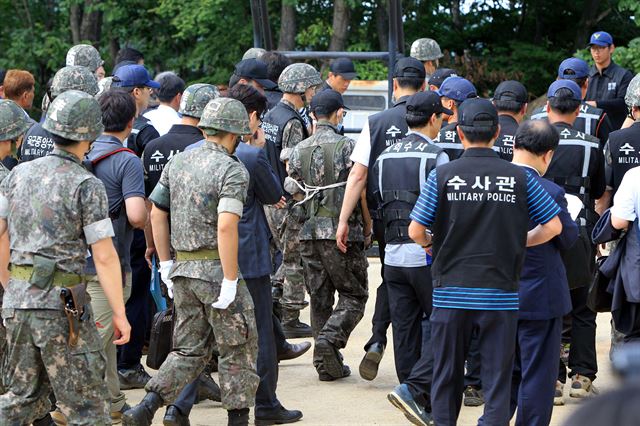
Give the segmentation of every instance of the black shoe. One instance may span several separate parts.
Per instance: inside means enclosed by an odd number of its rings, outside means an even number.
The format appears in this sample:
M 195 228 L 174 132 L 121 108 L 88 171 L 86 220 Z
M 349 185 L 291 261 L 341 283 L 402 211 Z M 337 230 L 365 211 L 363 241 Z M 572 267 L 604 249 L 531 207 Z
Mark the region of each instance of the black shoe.
M 484 403 L 483 391 L 473 386 L 467 386 L 464 392 L 464 401 L 463 399 L 464 406 L 475 407 L 483 405 Z
M 151 378 L 151 377 L 140 363 L 138 366 L 132 369 L 124 370 L 118 370 L 118 374 L 120 385 L 120 390 L 140 389 L 144 388 L 147 383 Z
M 334 377 L 328 374 L 327 372 L 323 371 L 319 371 L 319 380 L 322 381 L 334 381 L 351 375 L 351 371 L 349 367 L 347 365 L 343 365 L 342 370 L 342 375 L 339 377 Z
M 167 409 L 165 415 L 163 419 L 163 426 L 190 426 L 190 423 L 188 417 L 183 415 L 177 407 L 170 405 Z
M 306 324 L 299 321 L 299 319 L 296 319 L 282 324 L 283 331 L 286 339 L 303 338 L 307 338 L 312 337 L 312 331 L 310 326 Z
M 197 392 L 196 403 L 198 403 L 205 400 L 209 400 L 217 402 L 221 402 L 221 391 L 218 385 L 214 380 L 209 374 L 201 373 L 198 378 L 198 385 Z
M 56 424 L 53 419 L 49 413 L 48 412 L 45 416 L 39 419 L 35 420 L 32 424 L 34 426 L 56 426 Z
M 249 409 L 247 408 L 242 409 L 228 410 L 228 426 L 248 426 L 249 418 Z
M 343 374 L 343 363 L 336 348 L 328 341 L 323 338 L 319 338 L 315 343 L 314 354 L 321 358 L 321 363 L 323 368 L 326 373 L 335 378 L 341 378 Z
M 122 418 L 124 426 L 150 426 L 152 422 L 155 413 L 164 403 L 160 395 L 154 392 L 148 392 L 140 403 L 132 408 L 123 413 L 123 417 Z
M 298 410 L 288 410 L 281 406 L 279 410 L 275 413 L 270 415 L 255 417 L 255 426 L 265 426 L 277 424 L 286 424 L 295 422 L 301 419 L 303 416 L 302 412 Z
M 373 343 L 368 349 L 360 364 L 359 369 L 360 376 L 364 379 L 369 381 L 373 380 L 377 376 L 378 368 L 384 353 L 385 348 L 383 344 L 379 343 Z
M 299 357 L 308 351 L 311 347 L 311 342 L 303 342 L 296 344 L 289 344 L 288 349 L 284 352 L 278 355 L 278 361 L 291 360 Z

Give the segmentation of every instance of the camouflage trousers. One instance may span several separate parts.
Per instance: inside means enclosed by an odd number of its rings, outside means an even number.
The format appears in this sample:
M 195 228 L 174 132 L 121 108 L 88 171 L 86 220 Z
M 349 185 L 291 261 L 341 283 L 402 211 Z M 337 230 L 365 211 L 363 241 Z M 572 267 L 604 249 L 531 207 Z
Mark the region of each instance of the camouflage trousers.
M 3 316 L 7 332 L 7 343 L 3 379 L 6 391 L 0 398 L 0 424 L 9 426 L 29 424 L 45 415 L 51 408 L 49 394 L 53 391 L 57 401 L 57 406 L 66 417 L 69 425 L 111 425 L 108 405 L 108 393 L 105 383 L 105 360 L 93 317 L 81 322 L 79 330 L 80 338 L 76 347 L 70 348 L 67 343 L 69 332 L 68 322 L 62 311 L 55 310 L 13 309 L 3 309 Z
M 305 280 L 310 296 L 310 312 L 312 332 L 314 339 L 323 338 L 330 342 L 337 348 L 344 348 L 351 333 L 363 317 L 368 294 L 367 269 L 368 263 L 361 243 L 349 243 L 347 253 L 343 253 L 339 251 L 334 240 L 320 240 L 316 241 L 303 241 L 301 253 L 304 266 Z M 338 301 L 334 308 L 336 290 L 338 294 Z M 318 365 L 319 359 L 314 358 L 314 365 Z
M 171 404 L 186 385 L 196 379 L 211 358 L 214 338 L 217 343 L 219 353 L 218 362 L 219 382 L 221 390 L 222 405 L 226 410 L 247 408 L 254 405 L 256 392 L 259 382 L 259 377 L 256 372 L 257 352 L 257 332 L 253 302 L 244 281 L 238 284 L 236 298 L 226 310 L 216 309 L 211 306 L 220 293 L 220 284 L 187 277 L 173 277 L 176 315 L 172 350 L 156 375 L 146 385 L 147 392 L 157 392 L 167 404 Z
M 5 391 L 2 378 L 3 374 L 4 357 L 6 342 L 6 330 L 4 326 L 2 319 L 1 321 L 2 315 L 2 303 L 4 290 L 1 284 L 0 286 L 0 395 L 6 392 Z

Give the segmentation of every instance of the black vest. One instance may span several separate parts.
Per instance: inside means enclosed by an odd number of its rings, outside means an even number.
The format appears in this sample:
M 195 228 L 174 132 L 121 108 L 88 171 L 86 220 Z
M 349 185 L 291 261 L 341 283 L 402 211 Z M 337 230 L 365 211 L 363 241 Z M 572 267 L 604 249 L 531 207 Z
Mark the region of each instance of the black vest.
M 132 150 L 140 157 L 144 150 L 144 146 L 148 141 L 144 141 L 140 139 L 140 134 L 149 127 L 153 127 L 148 119 L 142 115 L 139 115 L 134 122 L 132 130 L 127 140 L 127 147 Z M 160 135 L 155 135 L 154 139 L 155 138 Z
M 36 123 L 28 129 L 23 139 L 23 142 L 20 149 L 20 161 L 25 162 L 33 160 L 47 155 L 54 150 L 52 135 L 42 127 L 41 123 Z
M 408 135 L 398 143 L 386 149 L 378 158 L 373 168 L 371 178 L 378 182 L 378 190 L 375 194 L 379 204 L 379 214 L 385 226 L 385 243 L 390 244 L 403 244 L 414 243 L 408 234 L 408 227 L 411 221 L 410 214 L 417 200 L 428 175 L 436 166 L 436 158 L 443 150 L 419 135 L 413 133 Z
M 461 156 L 464 151 L 464 148 L 457 133 L 457 123 L 454 122 L 442 127 L 438 135 L 434 141 L 437 145 L 445 151 L 449 157 L 450 161 L 457 159 Z
M 640 122 L 636 122 L 631 127 L 613 132 L 610 134 L 607 148 L 605 150 L 610 156 L 610 164 L 608 172 L 610 175 L 608 184 L 612 185 L 614 193 L 618 189 L 625 173 L 632 168 L 640 166 Z
M 288 175 L 284 163 L 280 160 L 280 156 L 282 149 L 282 142 L 283 134 L 286 124 L 292 120 L 299 120 L 303 129 L 303 138 L 306 139 L 309 135 L 304 121 L 300 114 L 288 105 L 282 102 L 280 102 L 264 116 L 262 123 L 262 128 L 264 132 L 266 142 L 264 147 L 269 161 L 273 169 L 276 173 L 282 185 L 284 185 L 284 180 Z
M 432 269 L 434 287 L 458 286 L 467 287 L 494 288 L 517 292 L 519 278 L 526 251 L 526 239 L 529 228 L 529 219 L 527 199 L 527 171 L 499 158 L 495 151 L 484 148 L 473 148 L 464 152 L 460 159 L 436 168 L 438 195 L 437 213 L 432 227 L 434 259 Z
M 372 169 L 378 157 L 384 150 L 398 142 L 404 138 L 408 130 L 406 119 L 406 102 L 408 95 L 399 99 L 392 108 L 370 116 L 368 118 L 370 137 L 371 150 L 369 159 L 368 170 Z M 378 207 L 378 201 L 374 194 L 377 192 L 377 183 L 372 179 L 367 179 L 367 189 L 366 193 L 368 208 L 372 213 L 372 217 L 377 218 L 375 215 Z
M 581 103 L 579 114 L 572 127 L 581 132 L 596 137 L 600 137 L 604 136 L 599 131 L 602 124 L 603 118 L 605 114 L 604 110 L 592 106 L 585 103 Z M 548 115 L 545 105 L 536 110 L 532 115 L 530 119 L 547 119 Z
M 515 135 L 519 126 L 516 120 L 508 115 L 502 114 L 499 115 L 500 133 L 494 145 L 500 157 L 505 160 L 511 162 L 513 155 L 513 148 L 515 139 Z

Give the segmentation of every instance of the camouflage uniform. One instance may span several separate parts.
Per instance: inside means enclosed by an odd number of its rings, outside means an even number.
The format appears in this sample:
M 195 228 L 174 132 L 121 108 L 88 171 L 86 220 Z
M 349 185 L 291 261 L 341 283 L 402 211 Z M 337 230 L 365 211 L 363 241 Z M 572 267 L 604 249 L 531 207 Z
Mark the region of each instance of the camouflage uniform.
M 60 284 L 36 282 L 34 278 L 26 280 L 13 272 L 5 294 L 2 314 L 7 330 L 7 349 L 4 374 L 6 393 L 0 396 L 0 425 L 28 424 L 45 415 L 50 409 L 49 393 L 54 390 L 58 407 L 72 425 L 111 425 L 107 402 L 108 394 L 104 381 L 105 362 L 96 328 L 89 305 L 84 305 L 90 316 L 79 323 L 80 338 L 76 346 L 68 347 L 69 327 L 60 297 Z M 88 246 L 114 234 L 108 214 L 108 200 L 103 184 L 83 167 L 79 159 L 66 151 L 56 148 L 51 155 L 16 167 L 3 182 L 0 189 L 0 217 L 7 220 L 11 246 L 10 265 L 29 266 L 40 261 L 36 256 L 55 261 L 55 272 L 82 275 L 85 265 Z M 73 140 L 93 140 L 103 129 L 99 104 L 87 94 L 77 91 L 69 91 L 57 98 L 50 106 L 44 126 L 48 131 Z
M 182 388 L 197 377 L 211 357 L 214 333 L 220 355 L 218 367 L 223 407 L 229 410 L 246 408 L 253 405 L 259 378 L 256 373 L 257 349 L 257 331 L 252 299 L 244 282 L 239 280 L 235 299 L 227 309 L 216 309 L 211 306 L 219 297 L 223 277 L 220 260 L 196 260 L 180 261 L 179 256 L 169 276 L 173 281 L 174 301 L 176 309 L 173 349 L 157 374 L 146 384 L 146 390 L 157 394 L 168 404 L 175 400 Z M 179 253 L 218 249 L 217 224 L 219 213 L 228 212 L 241 216 L 249 182 L 248 172 L 238 159 L 217 143 L 205 141 L 204 146 L 178 154 L 165 166 L 158 184 L 150 196 L 151 201 L 159 208 L 168 209 L 171 213 L 171 246 Z M 216 98 L 207 105 L 200 123 L 201 129 L 213 104 L 220 109 L 229 107 L 228 98 Z
M 349 221 L 349 241 L 347 253 L 343 254 L 336 246 L 335 237 L 345 187 L 321 191 L 310 200 L 304 203 L 305 220 L 300 232 L 302 262 L 304 266 L 305 280 L 311 299 L 311 323 L 314 339 L 324 338 L 336 348 L 344 348 L 350 334 L 363 316 L 368 295 L 367 284 L 367 262 L 363 248 L 362 216 L 358 208 Z M 289 167 L 290 177 L 308 185 L 321 186 L 346 181 L 353 163 L 350 159 L 355 143 L 352 139 L 339 135 L 335 126 L 323 120 L 318 122 L 316 133 L 296 146 L 291 156 Z M 314 353 L 314 365 L 322 373 L 321 357 Z M 337 290 L 340 297 L 334 309 L 334 295 Z M 325 164 L 325 158 L 330 158 L 331 164 Z M 288 183 L 285 189 L 294 192 Z M 328 157 L 333 149 L 333 158 Z M 327 175 L 333 171 L 333 176 Z
M 99 52 L 93 46 L 85 44 L 79 44 L 70 48 L 66 56 L 66 66 L 82 66 L 88 68 L 94 74 L 98 68 L 103 65 L 104 61 L 102 60 Z

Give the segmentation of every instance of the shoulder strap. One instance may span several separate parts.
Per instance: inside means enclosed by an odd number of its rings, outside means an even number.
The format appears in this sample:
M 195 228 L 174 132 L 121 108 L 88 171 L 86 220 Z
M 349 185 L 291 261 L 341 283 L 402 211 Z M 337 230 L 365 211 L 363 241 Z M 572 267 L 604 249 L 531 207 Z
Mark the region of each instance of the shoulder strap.
M 127 152 L 132 153 L 132 154 L 137 156 L 135 152 L 134 151 L 130 149 L 125 147 L 120 147 L 122 148 L 118 148 L 92 160 L 91 161 L 91 166 L 95 166 L 100 162 L 109 157 L 117 153 L 122 152 Z

